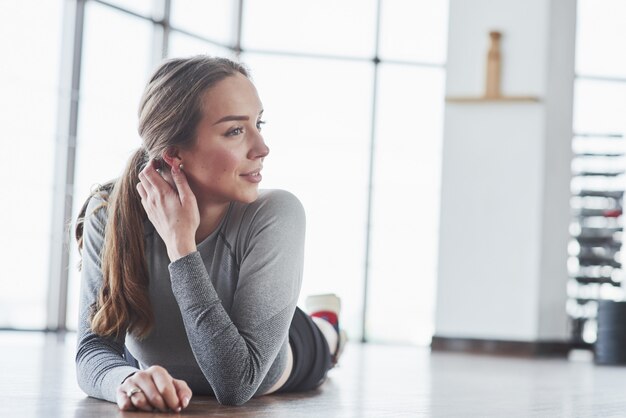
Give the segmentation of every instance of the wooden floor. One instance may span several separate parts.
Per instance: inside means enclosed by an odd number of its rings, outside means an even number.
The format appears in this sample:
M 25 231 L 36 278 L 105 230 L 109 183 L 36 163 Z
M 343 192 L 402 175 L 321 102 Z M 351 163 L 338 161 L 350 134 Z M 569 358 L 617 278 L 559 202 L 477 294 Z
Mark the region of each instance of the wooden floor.
M 429 349 L 401 346 L 348 344 L 341 367 L 330 371 L 330 378 L 319 390 L 305 394 L 268 396 L 253 400 L 241 407 L 223 407 L 211 398 L 197 396 L 181 415 L 199 417 L 403 417 L 626 417 L 626 367 L 595 366 L 586 353 L 579 353 L 578 359 L 534 360 L 445 353 L 430 353 Z M 75 384 L 73 356 L 76 336 L 20 332 L 0 332 L 0 417 L 73 417 L 145 417 L 163 415 L 137 412 L 121 413 L 114 404 L 86 397 Z

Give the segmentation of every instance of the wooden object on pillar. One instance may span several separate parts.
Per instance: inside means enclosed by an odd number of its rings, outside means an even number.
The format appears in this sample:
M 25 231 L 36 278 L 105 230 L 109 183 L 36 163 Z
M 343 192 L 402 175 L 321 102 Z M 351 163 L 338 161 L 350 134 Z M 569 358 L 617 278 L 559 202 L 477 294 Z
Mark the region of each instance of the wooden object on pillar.
M 502 33 L 498 31 L 489 31 L 490 44 L 487 56 L 486 68 L 485 91 L 483 96 L 469 97 L 446 97 L 446 102 L 461 103 L 484 102 L 538 102 L 539 98 L 535 96 L 504 96 L 501 92 L 501 73 L 502 63 L 500 41 L 502 37 Z
M 500 87 L 501 79 L 501 64 L 500 41 L 502 34 L 497 31 L 492 31 L 489 33 L 490 39 L 490 45 L 487 56 L 486 71 L 486 75 L 485 98 L 494 99 L 501 97 Z

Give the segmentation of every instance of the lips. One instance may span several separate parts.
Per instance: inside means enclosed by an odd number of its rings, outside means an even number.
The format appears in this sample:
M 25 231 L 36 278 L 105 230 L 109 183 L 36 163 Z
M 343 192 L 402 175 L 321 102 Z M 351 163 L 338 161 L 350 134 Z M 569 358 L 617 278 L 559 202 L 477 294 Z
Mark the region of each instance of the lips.
M 260 171 L 262 170 L 262 167 L 252 171 L 239 175 L 242 176 L 256 176 L 260 175 Z
M 262 177 L 260 173 L 261 169 L 258 169 L 254 171 L 239 175 L 242 177 L 246 180 L 252 183 L 259 183 L 262 179 Z

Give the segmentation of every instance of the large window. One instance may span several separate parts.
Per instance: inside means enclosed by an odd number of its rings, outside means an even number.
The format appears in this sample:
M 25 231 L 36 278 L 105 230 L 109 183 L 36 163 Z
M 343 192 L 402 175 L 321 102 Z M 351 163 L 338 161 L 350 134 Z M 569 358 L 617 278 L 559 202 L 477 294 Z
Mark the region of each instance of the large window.
M 152 24 L 145 20 L 140 19 L 95 2 L 87 2 L 85 12 L 81 80 L 81 88 L 76 155 L 76 164 L 72 221 L 76 220 L 79 211 L 93 188 L 119 176 L 132 152 L 142 144 L 137 132 L 137 113 L 139 98 L 148 79 L 151 63 Z M 68 326 L 75 328 L 78 312 L 78 296 L 80 277 L 77 267 L 79 260 L 75 242 L 71 244 L 72 252 L 70 266 L 70 293 L 68 299 Z
M 59 64 L 62 27 L 63 2 L 59 1 L 44 1 L 35 8 L 28 2 L 17 0 L 2 0 L 0 4 L 0 12 L 3 22 L 0 26 L 0 48 L 2 55 L 0 62 L 0 111 L 3 116 L 0 126 L 0 144 L 5 153 L 3 161 L 3 190 L 0 208 L 0 264 L 2 268 L 0 275 L 0 327 L 43 329 L 46 325 L 46 300 L 51 240 L 51 215 L 57 118 L 56 108 L 59 95 L 67 93 L 59 91 Z
M 298 1 L 274 0 L 261 2 L 219 1 L 113 1 L 85 0 L 75 177 L 73 181 L 73 219 L 92 186 L 118 176 L 131 152 L 141 143 L 136 131 L 136 111 L 140 95 L 152 69 L 160 58 L 204 53 L 240 59 L 250 67 L 266 111 L 265 137 L 271 150 L 265 166 L 263 187 L 290 189 L 305 205 L 308 221 L 302 301 L 311 293 L 335 292 L 343 298 L 343 324 L 354 341 L 365 335 L 369 340 L 429 343 L 432 332 L 439 201 L 440 154 L 443 106 L 447 20 L 447 0 Z M 76 250 L 71 250 L 68 327 L 75 327 L 79 282 Z M 31 276 L 46 284 L 47 263 Z M 42 238 L 37 248 L 44 255 L 51 242 Z M 7 319 L 3 325 L 20 328 L 23 324 Z
M 439 208 L 441 143 L 443 115 L 440 110 L 443 106 L 444 72 L 437 68 L 392 64 L 381 64 L 377 104 L 376 149 L 374 160 L 370 263 L 371 273 L 371 285 L 368 297 L 368 333 L 373 339 L 413 342 L 429 345 L 433 330 Z

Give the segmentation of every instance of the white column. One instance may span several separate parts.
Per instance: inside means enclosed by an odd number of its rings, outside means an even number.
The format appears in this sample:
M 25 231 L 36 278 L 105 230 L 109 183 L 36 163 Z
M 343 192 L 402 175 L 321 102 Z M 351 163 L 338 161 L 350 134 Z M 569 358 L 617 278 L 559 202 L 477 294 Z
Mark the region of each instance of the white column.
M 446 93 L 450 96 L 481 96 L 484 91 L 486 54 L 491 30 L 502 31 L 502 95 L 538 96 L 539 102 L 506 102 L 446 103 L 444 129 L 438 282 L 435 333 L 439 337 L 471 338 L 520 341 L 565 340 L 568 336 L 568 323 L 565 310 L 567 273 L 567 245 L 570 216 L 569 203 L 576 0 L 450 0 L 450 9 Z

